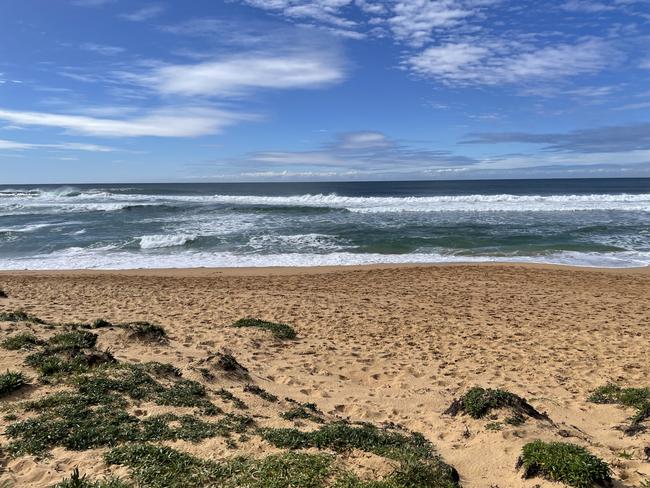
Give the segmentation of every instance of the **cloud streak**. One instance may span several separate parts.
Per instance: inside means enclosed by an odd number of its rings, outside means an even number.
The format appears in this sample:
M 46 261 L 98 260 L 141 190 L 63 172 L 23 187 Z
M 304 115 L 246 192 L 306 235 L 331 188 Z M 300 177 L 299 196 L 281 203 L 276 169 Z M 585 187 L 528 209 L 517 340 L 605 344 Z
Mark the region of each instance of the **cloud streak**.
M 69 132 L 82 135 L 104 137 L 194 137 L 218 133 L 224 128 L 242 120 L 254 118 L 253 116 L 209 108 L 185 107 L 157 109 L 145 114 L 123 119 L 102 118 L 78 115 L 38 112 L 26 112 L 0 109 L 0 120 L 4 120 L 16 125 L 25 126 L 53 127 L 63 129 Z
M 550 133 L 540 134 L 520 132 L 488 133 L 469 134 L 463 144 L 494 144 L 515 143 L 534 144 L 541 145 L 545 151 L 577 153 L 608 153 L 629 152 L 641 150 L 650 150 L 650 123 L 639 123 L 626 125 L 579 130 L 566 133 Z

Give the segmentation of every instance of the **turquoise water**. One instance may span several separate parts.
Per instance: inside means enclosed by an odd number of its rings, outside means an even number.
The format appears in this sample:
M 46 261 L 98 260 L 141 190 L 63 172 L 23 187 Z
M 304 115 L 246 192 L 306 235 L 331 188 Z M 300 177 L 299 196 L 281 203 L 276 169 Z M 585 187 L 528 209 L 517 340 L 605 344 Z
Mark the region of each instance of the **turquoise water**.
M 74 186 L 0 186 L 0 269 L 136 268 L 222 266 L 267 266 L 421 262 L 486 261 L 526 261 L 614 267 L 650 265 L 650 179 L 593 179 L 589 180 L 520 180 L 433 182 L 221 184 L 84 185 Z

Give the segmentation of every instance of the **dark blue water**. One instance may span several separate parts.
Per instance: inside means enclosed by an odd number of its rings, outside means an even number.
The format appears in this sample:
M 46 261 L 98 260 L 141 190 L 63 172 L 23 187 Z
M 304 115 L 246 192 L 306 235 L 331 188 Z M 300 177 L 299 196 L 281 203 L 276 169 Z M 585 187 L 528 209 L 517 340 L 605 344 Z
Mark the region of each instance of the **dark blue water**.
M 414 182 L 177 184 L 76 185 L 72 186 L 0 186 L 0 269 L 102 268 L 304 265 L 417 262 L 484 261 L 522 261 L 604 266 L 642 266 L 650 263 L 650 179 L 579 179 L 570 180 L 513 180 Z

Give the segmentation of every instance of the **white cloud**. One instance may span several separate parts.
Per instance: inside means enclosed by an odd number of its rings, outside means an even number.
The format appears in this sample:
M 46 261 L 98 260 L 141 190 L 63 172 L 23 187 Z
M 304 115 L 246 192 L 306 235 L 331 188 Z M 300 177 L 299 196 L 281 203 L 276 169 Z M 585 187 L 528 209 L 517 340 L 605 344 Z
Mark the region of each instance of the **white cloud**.
M 134 22 L 140 22 L 144 21 L 149 20 L 156 17 L 162 13 L 165 9 L 163 5 L 157 4 L 152 4 L 139 9 L 133 12 L 126 14 L 120 15 L 123 19 Z
M 406 66 L 414 72 L 420 75 L 433 78 L 448 84 L 468 85 L 473 84 L 485 84 L 489 85 L 528 82 L 541 82 L 598 72 L 606 67 L 612 60 L 613 49 L 602 40 L 590 40 L 575 44 L 564 44 L 542 47 L 509 46 L 500 42 L 451 43 L 428 48 L 406 60 Z
M 433 30 L 452 27 L 458 24 L 464 19 L 474 14 L 474 10 L 465 7 L 459 1 L 451 0 L 403 0 L 396 3 L 393 9 L 393 16 L 388 19 L 390 27 L 396 38 L 401 41 L 405 41 L 415 46 L 421 46 L 428 41 Z
M 36 112 L 25 112 L 0 109 L 0 119 L 17 125 L 30 126 L 55 127 L 64 129 L 70 132 L 85 135 L 105 137 L 136 137 L 143 136 L 166 137 L 192 137 L 218 133 L 225 127 L 245 119 L 252 119 L 250 115 L 240 114 L 214 109 L 190 107 L 158 109 L 142 115 L 124 119 L 99 118 L 77 115 Z
M 103 45 L 92 43 L 84 43 L 80 47 L 84 50 L 107 56 L 111 56 L 121 54 L 126 50 L 124 48 L 113 46 Z
M 73 5 L 83 7 L 100 7 L 110 3 L 112 3 L 116 0 L 74 0 L 70 3 Z
M 25 143 L 14 141 L 0 139 L 0 150 L 25 150 L 41 148 L 78 151 L 97 152 L 112 152 L 118 150 L 115 148 L 101 145 L 69 142 L 65 143 L 51 143 L 47 144 L 35 143 Z
M 569 11 L 595 13 L 613 10 L 613 9 L 617 8 L 612 5 L 608 5 L 604 3 L 596 1 L 588 0 L 569 0 L 562 5 L 562 9 Z
M 344 73 L 340 62 L 332 57 L 320 56 L 315 53 L 301 53 L 281 55 L 250 53 L 224 59 L 193 64 L 171 65 L 158 68 L 144 75 L 125 75 L 130 81 L 146 86 L 152 87 L 164 94 L 227 96 L 238 95 L 252 89 L 268 89 L 311 88 L 338 82 L 343 79 Z

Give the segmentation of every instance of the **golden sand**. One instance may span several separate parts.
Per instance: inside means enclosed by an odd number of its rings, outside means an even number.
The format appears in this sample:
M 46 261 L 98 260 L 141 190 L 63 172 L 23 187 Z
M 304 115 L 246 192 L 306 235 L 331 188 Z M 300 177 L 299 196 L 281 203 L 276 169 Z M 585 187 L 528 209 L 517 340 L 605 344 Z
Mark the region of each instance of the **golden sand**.
M 0 273 L 0 285 L 11 297 L 0 301 L 0 311 L 22 309 L 49 321 L 80 322 L 102 317 L 115 322 L 145 320 L 163 325 L 171 337 L 170 345 L 153 347 L 127 341 L 119 332 L 100 336 L 101 346 L 110 346 L 118 359 L 168 361 L 187 371 L 213 351 L 227 346 L 265 389 L 279 396 L 317 403 L 324 412 L 354 420 L 391 421 L 424 434 L 437 448 L 443 458 L 460 472 L 463 487 L 561 486 L 538 479 L 523 481 L 513 467 L 523 445 L 533 439 L 573 441 L 609 462 L 620 486 L 633 486 L 650 477 L 650 466 L 642 450 L 650 444 L 650 432 L 631 437 L 616 429 L 632 412 L 614 405 L 597 405 L 586 402 L 590 390 L 609 382 L 632 386 L 650 386 L 650 269 L 612 270 L 505 264 L 492 265 L 398 266 L 393 267 L 159 270 Z M 531 422 L 497 431 L 486 430 L 486 421 L 442 415 L 452 400 L 474 385 L 504 388 L 527 398 L 538 410 L 547 412 L 554 423 Z M 39 461 L 28 456 L 0 462 L 0 480 L 13 480 L 17 486 L 46 486 L 60 480 L 76 464 L 86 473 L 107 474 L 99 451 L 70 452 L 57 447 L 53 458 Z M 300 339 L 281 345 L 269 340 L 266 331 L 227 328 L 233 321 L 246 316 L 293 324 Z M 184 446 L 192 452 L 212 459 L 225 452 L 219 440 Z M 0 369 L 26 369 L 17 353 L 0 351 Z M 0 322 L 0 340 L 23 327 Z M 254 441 L 245 448 L 256 455 L 267 449 Z M 37 398 L 41 387 L 24 392 L 20 398 Z M 8 424 L 0 419 L 0 430 Z

